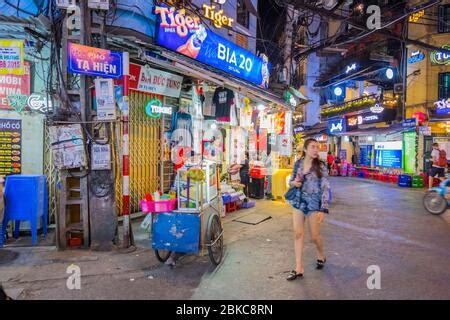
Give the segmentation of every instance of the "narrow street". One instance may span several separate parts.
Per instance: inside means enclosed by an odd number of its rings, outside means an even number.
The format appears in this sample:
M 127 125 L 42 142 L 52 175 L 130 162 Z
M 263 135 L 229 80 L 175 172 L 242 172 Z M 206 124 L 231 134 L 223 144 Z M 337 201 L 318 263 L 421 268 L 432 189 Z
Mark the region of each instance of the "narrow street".
M 208 257 L 186 256 L 181 258 L 173 269 L 158 262 L 151 249 L 148 234 L 139 229 L 140 220 L 133 223 L 138 250 L 130 253 L 83 251 L 69 251 L 59 252 L 52 246 L 33 248 L 29 247 L 17 248 L 6 247 L 0 256 L 0 281 L 11 296 L 18 299 L 263 299 L 450 299 L 450 223 L 449 211 L 441 216 L 433 216 L 425 212 L 421 203 L 423 190 L 403 189 L 387 184 L 353 178 L 333 178 L 333 203 L 330 215 L 326 217 L 322 231 L 326 247 L 327 263 L 323 271 L 315 270 L 315 251 L 307 230 L 305 252 L 305 274 L 303 279 L 288 282 L 284 279 L 294 263 L 292 224 L 289 206 L 281 202 L 259 201 L 255 208 L 231 213 L 224 219 L 225 237 L 225 256 L 221 265 L 214 270 L 210 265 Z M 68 275 L 65 270 L 73 263 L 81 268 L 81 290 L 69 290 L 66 286 Z M 367 268 L 372 265 L 378 265 L 381 271 L 381 289 L 369 290 L 366 284 L 368 277 Z M 270 215 L 272 218 L 257 225 L 244 224 L 233 220 L 251 213 Z

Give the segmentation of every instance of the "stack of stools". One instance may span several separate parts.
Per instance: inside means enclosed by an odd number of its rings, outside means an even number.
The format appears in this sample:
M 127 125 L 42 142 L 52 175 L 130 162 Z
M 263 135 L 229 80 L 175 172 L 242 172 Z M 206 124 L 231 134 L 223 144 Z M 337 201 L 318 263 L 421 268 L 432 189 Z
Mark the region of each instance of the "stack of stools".
M 225 204 L 225 208 L 227 213 L 232 212 L 237 210 L 237 201 L 231 201 L 233 200 L 231 196 L 232 195 L 227 194 L 223 194 L 225 195 L 222 195 L 223 204 Z
M 399 176 L 395 174 L 391 174 L 390 177 L 390 182 L 395 183 L 393 184 L 398 184 L 399 180 Z
M 398 180 L 398 186 L 403 187 L 412 187 L 412 177 L 409 175 L 401 174 L 403 175 L 399 175 Z

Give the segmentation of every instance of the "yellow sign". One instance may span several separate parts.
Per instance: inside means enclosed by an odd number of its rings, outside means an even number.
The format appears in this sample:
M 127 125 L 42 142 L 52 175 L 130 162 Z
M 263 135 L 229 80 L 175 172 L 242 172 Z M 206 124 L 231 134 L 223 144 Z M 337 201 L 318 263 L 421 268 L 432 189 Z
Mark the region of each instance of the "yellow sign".
M 0 39 L 0 74 L 19 75 L 24 75 L 25 71 L 24 64 L 24 44 L 23 40 L 10 40 Z
M 414 22 L 414 23 L 419 21 L 419 19 L 425 15 L 425 10 L 420 10 L 422 11 L 419 11 L 409 16 L 409 22 Z
M 204 16 L 208 19 L 212 21 L 213 21 L 214 25 L 216 28 L 220 28 L 223 26 L 232 27 L 232 24 L 235 20 L 224 15 L 224 13 L 222 9 L 216 12 L 215 9 L 217 8 L 214 6 L 209 6 L 205 4 L 203 6 Z

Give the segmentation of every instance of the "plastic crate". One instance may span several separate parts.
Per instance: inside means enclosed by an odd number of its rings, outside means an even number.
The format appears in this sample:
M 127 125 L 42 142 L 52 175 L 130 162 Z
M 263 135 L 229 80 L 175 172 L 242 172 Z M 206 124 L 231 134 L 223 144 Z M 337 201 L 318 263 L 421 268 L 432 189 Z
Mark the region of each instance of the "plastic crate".
M 425 182 L 424 177 L 419 175 L 414 175 L 412 181 L 412 187 L 417 188 L 423 188 L 425 184 Z
M 176 209 L 177 203 L 177 199 L 169 199 L 167 200 L 155 201 L 151 201 L 141 200 L 140 203 L 140 207 L 142 212 L 149 213 L 153 213 L 170 212 Z
M 403 187 L 412 187 L 412 177 L 409 175 L 400 175 L 398 181 L 398 186 Z
M 223 204 L 227 204 L 227 203 L 231 202 L 231 196 L 229 194 L 225 194 L 221 196 L 223 197 L 222 198 Z
M 250 169 L 250 177 L 255 178 L 264 178 L 266 175 L 266 168 L 260 167 L 254 167 Z

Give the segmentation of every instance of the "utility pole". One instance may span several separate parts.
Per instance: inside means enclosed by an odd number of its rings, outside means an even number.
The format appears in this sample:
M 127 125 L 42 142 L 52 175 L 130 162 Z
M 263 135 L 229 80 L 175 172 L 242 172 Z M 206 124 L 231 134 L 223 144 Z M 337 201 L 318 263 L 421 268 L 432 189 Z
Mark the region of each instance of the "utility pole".
M 285 79 L 288 86 L 291 82 L 292 57 L 292 46 L 293 30 L 294 8 L 293 4 L 288 4 L 286 12 L 286 21 L 284 31 L 285 35 L 284 48 L 284 59 L 283 74 L 285 77 Z

